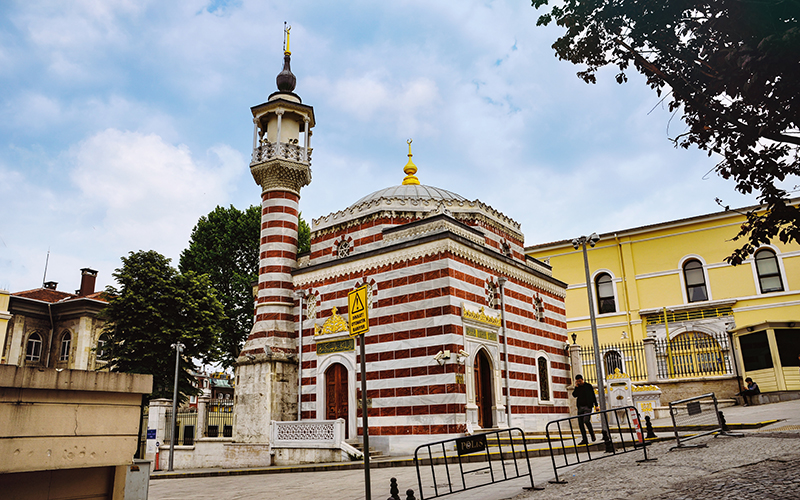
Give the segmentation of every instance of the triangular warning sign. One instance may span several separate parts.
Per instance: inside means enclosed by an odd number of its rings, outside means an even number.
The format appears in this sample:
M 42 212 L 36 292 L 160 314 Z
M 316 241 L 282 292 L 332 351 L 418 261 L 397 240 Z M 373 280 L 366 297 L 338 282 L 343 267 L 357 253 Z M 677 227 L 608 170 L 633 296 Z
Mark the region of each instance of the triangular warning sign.
M 355 294 L 355 296 L 353 302 L 353 310 L 349 313 L 354 314 L 365 311 L 364 310 L 364 305 L 361 299 L 360 294 Z

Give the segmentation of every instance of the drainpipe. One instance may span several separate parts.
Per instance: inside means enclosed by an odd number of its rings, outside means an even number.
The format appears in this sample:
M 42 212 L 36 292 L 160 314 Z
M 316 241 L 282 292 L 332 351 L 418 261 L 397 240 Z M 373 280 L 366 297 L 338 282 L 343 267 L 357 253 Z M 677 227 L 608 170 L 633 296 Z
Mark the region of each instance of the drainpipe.
M 505 316 L 504 295 L 505 285 L 507 281 L 506 277 L 501 276 L 497 278 L 500 291 L 501 315 L 504 342 L 503 343 L 505 363 L 505 384 L 506 394 L 505 403 L 507 419 L 507 426 L 511 428 L 510 385 L 510 377 L 508 355 L 508 348 L 506 320 Z
M 616 232 L 614 233 L 614 237 L 617 244 L 618 254 L 621 273 L 623 281 L 623 291 L 625 303 L 626 315 L 626 320 L 629 334 L 633 335 L 631 319 L 630 303 L 627 288 L 627 278 L 624 265 L 621 243 Z M 634 337 L 628 337 L 632 340 Z
M 48 303 L 48 310 L 51 328 L 50 328 L 48 344 L 47 349 L 47 355 L 45 359 L 45 367 L 49 367 L 49 361 L 52 351 L 52 342 L 54 330 L 54 324 L 51 307 L 51 303 Z
M 301 408 L 302 404 L 302 369 L 303 335 L 303 299 L 306 294 L 305 290 L 299 289 L 294 292 L 295 297 L 297 297 L 299 301 L 299 313 L 298 336 L 298 398 L 297 419 L 298 421 L 302 420 L 302 412 Z

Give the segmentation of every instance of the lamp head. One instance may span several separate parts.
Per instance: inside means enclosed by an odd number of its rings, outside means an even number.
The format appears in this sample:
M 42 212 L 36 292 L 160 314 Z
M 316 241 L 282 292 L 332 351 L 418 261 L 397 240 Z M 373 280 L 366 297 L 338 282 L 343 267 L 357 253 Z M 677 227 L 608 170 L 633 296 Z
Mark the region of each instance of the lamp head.
M 596 244 L 600 239 L 600 237 L 596 234 L 598 233 L 592 233 L 589 238 L 589 240 L 588 240 L 591 247 L 594 247 Z
M 580 245 L 580 241 L 579 243 L 578 239 L 574 238 L 571 242 L 575 250 L 579 249 Z

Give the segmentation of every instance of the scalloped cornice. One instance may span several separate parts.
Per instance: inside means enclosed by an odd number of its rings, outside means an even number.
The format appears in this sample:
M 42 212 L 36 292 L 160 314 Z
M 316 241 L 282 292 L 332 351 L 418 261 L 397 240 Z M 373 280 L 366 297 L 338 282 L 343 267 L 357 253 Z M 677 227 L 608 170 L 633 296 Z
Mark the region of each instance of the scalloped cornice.
M 499 274 L 510 277 L 548 292 L 558 297 L 565 298 L 566 294 L 566 289 L 543 279 L 532 272 L 526 272 L 522 269 L 475 250 L 449 238 L 444 238 L 411 247 L 346 262 L 340 264 L 300 273 L 293 275 L 294 286 L 298 287 L 354 273 L 359 273 L 397 263 L 447 252 L 452 253 L 468 261 L 488 268 Z
M 384 234 L 383 241 L 388 242 L 404 239 L 408 239 L 439 232 L 448 231 L 480 245 L 485 245 L 485 237 L 466 230 L 458 225 L 445 219 L 437 221 L 416 225 L 407 229 L 403 229 Z
M 374 212 L 411 213 L 420 212 L 424 213 L 438 209 L 440 205 L 444 205 L 458 218 L 455 213 L 482 213 L 486 218 L 488 222 L 498 225 L 498 229 L 512 232 L 521 239 L 523 239 L 520 224 L 501 212 L 478 200 L 472 201 L 441 200 L 435 199 L 407 199 L 387 198 L 383 197 L 375 200 L 370 200 L 337 212 L 312 220 L 313 230 L 318 231 L 347 222 L 351 220 Z

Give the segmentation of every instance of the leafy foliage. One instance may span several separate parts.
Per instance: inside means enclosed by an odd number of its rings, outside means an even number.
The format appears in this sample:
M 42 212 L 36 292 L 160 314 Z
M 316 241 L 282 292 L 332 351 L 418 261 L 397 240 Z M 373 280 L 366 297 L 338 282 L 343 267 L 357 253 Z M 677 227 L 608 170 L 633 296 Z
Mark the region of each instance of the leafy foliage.
M 538 18 L 537 26 L 555 23 L 567 31 L 552 45 L 558 57 L 587 67 L 577 75 L 588 83 L 595 83 L 598 70 L 606 66 L 617 66 L 616 82 L 623 83 L 631 66 L 646 77 L 649 86 L 669 101 L 669 110 L 681 113 L 688 127 L 686 132 L 672 139 L 676 146 L 687 148 L 693 145 L 723 158 L 715 169 L 724 179 L 734 179 L 737 191 L 755 194 L 767 210 L 751 209 L 736 239 L 744 238 L 748 241 L 727 258 L 730 263 L 740 264 L 754 249 L 776 237 L 783 242 L 800 241 L 800 206 L 787 203 L 789 194 L 775 183 L 800 174 L 800 136 L 798 129 L 800 106 L 800 1 L 791 0 L 560 0 Z M 549 5 L 551 0 L 532 0 L 536 9 Z
M 182 272 L 192 271 L 208 275 L 223 306 L 226 318 L 222 323 L 219 333 L 223 365 L 230 366 L 235 362 L 252 327 L 254 319 L 254 304 L 252 285 L 258 278 L 261 222 L 261 207 L 254 205 L 242 212 L 232 206 L 228 208 L 218 207 L 206 216 L 201 217 L 193 230 L 188 248 L 181 253 L 179 268 Z M 307 223 L 299 216 L 298 254 L 310 250 L 310 229 Z
M 218 333 L 222 350 L 222 364 L 229 367 L 234 363 L 253 324 L 254 316 L 254 306 L 252 283 L 258 279 L 260 225 L 261 221 L 261 208 L 255 205 L 242 212 L 232 206 L 228 208 L 218 207 L 206 216 L 201 217 L 192 232 L 189 247 L 181 253 L 179 268 L 182 272 L 192 271 L 207 275 L 221 302 L 226 316 Z
M 180 274 L 170 264 L 169 259 L 152 250 L 133 252 L 122 258 L 123 266 L 112 273 L 120 288 L 110 286 L 105 290 L 110 303 L 100 316 L 106 321 L 103 334 L 107 336 L 107 366 L 111 371 L 152 374 L 154 378 L 152 398 L 172 398 L 175 366 L 175 351 L 170 345 L 179 342 L 185 344 L 179 376 L 179 390 L 182 402 L 190 395 L 199 392 L 192 385 L 193 378 L 188 370 L 200 370 L 195 361 L 211 362 L 218 357 L 216 334 L 224 313 L 208 278 L 190 271 Z
M 302 217 L 302 213 L 300 213 L 298 220 L 298 254 L 304 253 L 310 251 L 310 227 L 306 221 Z

